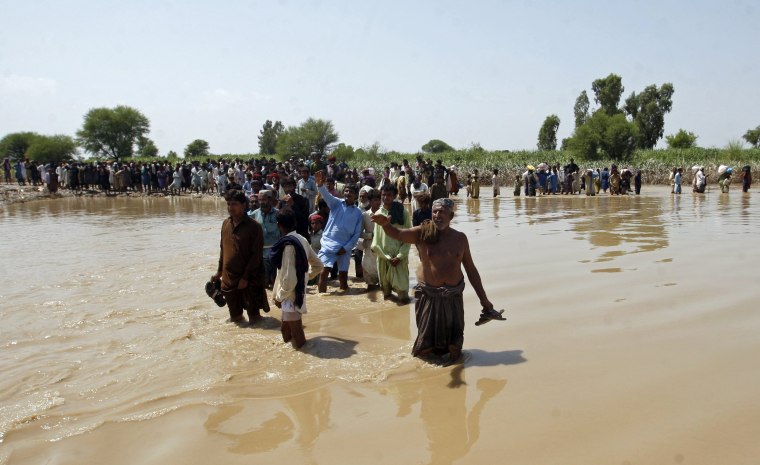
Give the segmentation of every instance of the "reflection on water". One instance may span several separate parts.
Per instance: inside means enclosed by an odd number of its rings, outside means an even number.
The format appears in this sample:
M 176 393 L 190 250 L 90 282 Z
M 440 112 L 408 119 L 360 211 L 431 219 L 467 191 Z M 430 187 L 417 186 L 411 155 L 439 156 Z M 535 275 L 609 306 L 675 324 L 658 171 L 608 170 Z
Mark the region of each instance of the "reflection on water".
M 478 222 L 481 220 L 480 215 L 480 199 L 465 198 L 464 202 L 466 206 L 466 210 L 469 221 L 474 222 Z
M 415 404 L 420 403 L 420 418 L 427 437 L 431 464 L 450 464 L 465 456 L 480 438 L 481 416 L 487 403 L 503 390 L 507 383 L 507 379 L 479 378 L 473 389 L 477 392 L 477 402 L 467 411 L 467 393 L 469 386 L 464 377 L 464 366 L 459 365 L 450 370 L 450 379 L 445 390 L 435 383 L 418 383 L 414 382 L 400 383 L 391 389 L 398 405 L 397 417 L 402 418 L 410 415 Z
M 331 409 L 331 395 L 329 389 L 323 388 L 303 393 L 297 396 L 289 396 L 262 410 L 261 404 L 240 403 L 220 407 L 205 420 L 204 427 L 212 436 L 217 435 L 225 438 L 229 452 L 236 454 L 250 454 L 272 451 L 290 443 L 293 447 L 311 458 L 314 444 L 318 437 L 328 429 Z

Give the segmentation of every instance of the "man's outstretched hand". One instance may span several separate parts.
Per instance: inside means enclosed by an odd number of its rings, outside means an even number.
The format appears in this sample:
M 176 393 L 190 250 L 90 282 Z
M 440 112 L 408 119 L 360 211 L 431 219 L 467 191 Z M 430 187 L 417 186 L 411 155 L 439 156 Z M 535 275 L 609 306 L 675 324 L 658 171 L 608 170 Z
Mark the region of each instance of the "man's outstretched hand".
M 382 227 L 388 224 L 389 224 L 390 220 L 388 216 L 380 214 L 376 214 L 371 216 L 371 220 L 376 224 Z

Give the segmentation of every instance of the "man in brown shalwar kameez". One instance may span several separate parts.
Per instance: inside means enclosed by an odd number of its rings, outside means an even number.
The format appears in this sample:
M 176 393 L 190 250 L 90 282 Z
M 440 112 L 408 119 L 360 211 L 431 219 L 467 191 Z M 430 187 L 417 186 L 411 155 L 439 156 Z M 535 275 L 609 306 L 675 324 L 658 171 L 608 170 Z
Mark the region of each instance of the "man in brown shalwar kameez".
M 220 254 L 217 273 L 211 277 L 212 282 L 221 281 L 221 288 L 229 310 L 231 323 L 244 324 L 243 309 L 247 309 L 250 325 L 261 319 L 260 310 L 269 311 L 265 288 L 264 269 L 262 257 L 264 240 L 262 227 L 245 213 L 246 201 L 245 194 L 238 190 L 229 190 L 225 196 L 229 217 L 223 223 L 221 231 Z
M 450 227 L 450 223 L 454 216 L 453 203 L 449 198 L 435 200 L 432 209 L 432 220 L 425 221 L 419 226 L 408 229 L 397 229 L 389 223 L 388 217 L 381 215 L 373 215 L 372 220 L 381 227 L 389 236 L 404 242 L 417 245 L 422 265 L 418 275 L 418 284 L 415 289 L 415 310 L 418 335 L 413 347 L 412 354 L 417 357 L 425 357 L 432 353 L 438 355 L 449 354 L 452 362 L 460 359 L 463 344 L 464 310 L 462 293 L 465 285 L 462 267 L 475 291 L 484 310 L 493 311 L 493 306 L 487 298 L 477 269 L 473 261 L 466 235 Z

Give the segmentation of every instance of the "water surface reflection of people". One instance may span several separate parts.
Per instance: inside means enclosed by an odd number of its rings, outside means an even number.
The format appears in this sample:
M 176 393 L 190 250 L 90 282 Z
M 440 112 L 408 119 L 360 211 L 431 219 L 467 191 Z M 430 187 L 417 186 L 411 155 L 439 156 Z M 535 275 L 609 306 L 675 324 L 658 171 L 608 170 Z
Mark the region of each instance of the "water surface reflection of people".
M 314 463 L 313 449 L 316 439 L 328 429 L 330 416 L 331 396 L 329 388 L 322 388 L 297 395 L 285 397 L 279 401 L 285 409 L 277 405 L 274 410 L 260 409 L 261 405 L 245 403 L 221 406 L 207 418 L 204 427 L 210 433 L 222 436 L 228 440 L 228 451 L 237 454 L 248 454 L 272 451 L 289 441 L 294 440 L 298 445 L 298 449 L 306 456 L 303 461 L 297 460 L 293 463 Z M 257 425 L 250 425 L 252 418 L 266 418 Z M 240 421 L 249 426 L 238 433 Z M 262 416 L 262 410 L 268 411 Z
M 451 370 L 449 383 L 445 386 L 432 380 L 400 383 L 392 387 L 398 402 L 398 410 L 397 417 L 407 417 L 411 412 L 414 405 L 420 402 L 420 416 L 429 442 L 430 464 L 450 464 L 465 456 L 477 442 L 480 436 L 480 420 L 486 404 L 504 389 L 507 379 L 480 378 L 475 385 L 479 395 L 475 405 L 467 412 L 467 384 L 464 378 L 464 366 L 458 365 Z

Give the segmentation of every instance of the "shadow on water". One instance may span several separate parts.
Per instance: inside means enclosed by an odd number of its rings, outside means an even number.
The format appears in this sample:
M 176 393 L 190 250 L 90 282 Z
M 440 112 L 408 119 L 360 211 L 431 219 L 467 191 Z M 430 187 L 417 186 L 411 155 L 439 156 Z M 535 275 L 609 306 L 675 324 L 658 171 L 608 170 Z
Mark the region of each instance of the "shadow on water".
M 510 350 L 495 352 L 490 352 L 478 349 L 469 349 L 465 351 L 469 356 L 465 360 L 464 365 L 468 367 L 475 367 L 473 366 L 484 367 L 502 366 L 514 365 L 526 362 L 528 360 L 523 357 L 523 350 Z
M 303 350 L 306 353 L 315 357 L 323 359 L 345 359 L 349 358 L 357 353 L 355 347 L 359 342 L 332 336 L 317 336 L 307 340 Z

